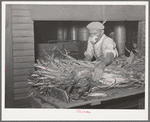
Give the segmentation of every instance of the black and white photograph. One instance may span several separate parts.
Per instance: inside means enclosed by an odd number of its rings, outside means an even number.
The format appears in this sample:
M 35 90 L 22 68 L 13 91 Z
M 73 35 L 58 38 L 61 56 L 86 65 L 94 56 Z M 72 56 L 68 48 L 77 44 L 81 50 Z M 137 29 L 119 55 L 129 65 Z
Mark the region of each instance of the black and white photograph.
M 148 36 L 149 22 L 148 17 L 149 13 L 149 5 L 147 1 L 126 1 L 122 2 L 116 1 L 53 1 L 49 2 L 43 1 L 3 1 L 2 4 L 2 47 L 2 66 L 1 70 L 2 74 L 2 92 L 2 97 L 1 101 L 2 105 L 2 120 L 98 120 L 148 120 L 148 53 L 149 43 Z

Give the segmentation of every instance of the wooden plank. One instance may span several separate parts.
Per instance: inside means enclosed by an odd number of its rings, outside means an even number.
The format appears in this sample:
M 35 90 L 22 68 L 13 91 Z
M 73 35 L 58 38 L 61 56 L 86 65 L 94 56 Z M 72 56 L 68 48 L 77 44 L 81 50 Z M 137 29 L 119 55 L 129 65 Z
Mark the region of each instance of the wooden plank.
M 27 80 L 29 76 L 28 75 L 25 75 L 21 76 L 14 76 L 14 82 L 18 82 L 25 81 Z
M 13 30 L 12 35 L 13 33 L 13 37 L 16 37 L 14 36 L 19 37 L 33 37 L 34 35 L 34 34 L 33 30 Z
M 16 9 L 26 10 L 30 10 L 32 5 L 25 4 L 27 5 L 23 4 L 13 4 L 12 6 L 12 10 L 18 10 Z
M 104 97 L 100 99 L 95 99 L 88 101 L 83 102 L 79 101 L 75 103 L 71 103 L 66 106 L 65 107 L 65 108 L 69 108 L 76 107 L 88 104 L 90 104 L 88 103 L 92 104 L 96 102 L 101 101 L 101 103 L 107 101 L 111 100 L 118 99 L 131 96 L 134 95 L 143 94 L 145 91 L 145 87 L 141 87 L 137 89 L 129 89 L 125 88 L 123 89 L 119 89 L 115 88 L 110 90 L 105 91 L 105 93 L 106 93 L 108 97 Z M 111 95 L 114 93 L 116 95 Z
M 25 88 L 22 88 L 14 89 L 14 94 L 18 94 L 29 93 L 29 87 Z
M 35 56 L 25 56 L 23 57 L 14 57 L 13 60 L 15 62 L 21 62 L 19 63 L 24 62 L 24 63 L 27 62 L 33 62 L 35 60 L 34 57 Z
M 34 43 L 16 43 L 14 44 L 13 45 L 13 50 L 34 50 Z
M 19 105 L 29 103 L 30 98 L 29 100 L 29 98 L 25 98 L 23 99 L 19 99 L 14 101 L 14 105 Z
M 30 68 L 35 67 L 33 66 L 34 62 L 30 62 L 24 63 L 20 62 L 22 63 L 14 63 L 13 66 L 15 69 Z
M 12 29 L 15 30 L 33 30 L 33 24 L 12 24 Z
M 14 82 L 14 87 L 15 89 L 20 88 L 25 88 L 29 87 L 27 79 L 26 81 L 18 82 Z
M 32 17 L 12 17 L 12 23 L 15 23 L 19 24 L 20 23 L 33 24 L 33 22 L 31 18 Z
M 14 69 L 14 76 L 20 75 L 18 76 L 24 75 L 28 75 L 32 73 L 34 69 L 35 68 L 30 68 L 26 69 Z
M 21 94 L 14 94 L 14 100 L 27 99 L 29 95 L 29 93 L 25 93 Z
M 16 50 L 18 51 L 13 51 L 13 56 L 17 57 L 20 56 L 34 56 L 34 50 Z
M 6 89 L 5 94 L 5 105 L 6 109 L 8 106 L 8 108 L 13 106 L 13 98 L 14 100 L 13 95 L 13 63 L 12 48 L 13 48 L 12 45 L 12 25 L 11 21 L 12 21 L 11 9 L 11 5 L 7 5 L 6 8 L 6 36 L 5 47 L 6 45 L 5 50 L 6 48 L 5 57 L 6 62 L 5 67 L 5 91 Z
M 34 37 L 13 37 L 13 43 L 19 43 L 17 42 L 24 43 L 34 43 Z
M 29 10 L 12 10 L 12 14 L 13 18 L 15 16 L 19 17 L 17 16 L 30 17 L 31 17 L 31 11 Z

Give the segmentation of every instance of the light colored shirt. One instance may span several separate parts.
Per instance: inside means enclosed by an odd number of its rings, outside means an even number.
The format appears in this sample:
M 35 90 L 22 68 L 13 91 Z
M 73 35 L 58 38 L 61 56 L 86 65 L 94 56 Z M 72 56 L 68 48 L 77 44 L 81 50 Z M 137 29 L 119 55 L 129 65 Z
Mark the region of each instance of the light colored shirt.
M 95 44 L 92 44 L 90 40 L 91 40 L 91 36 L 90 38 L 89 36 L 87 49 L 84 53 L 85 56 L 88 55 L 92 56 L 91 57 L 92 59 L 94 55 L 96 58 L 100 58 L 102 55 L 102 57 L 106 57 L 106 55 L 108 52 L 112 52 L 114 55 L 114 57 L 118 56 L 118 52 L 117 51 L 115 41 L 114 43 L 113 39 L 110 38 L 104 34 L 103 35 L 99 41 Z

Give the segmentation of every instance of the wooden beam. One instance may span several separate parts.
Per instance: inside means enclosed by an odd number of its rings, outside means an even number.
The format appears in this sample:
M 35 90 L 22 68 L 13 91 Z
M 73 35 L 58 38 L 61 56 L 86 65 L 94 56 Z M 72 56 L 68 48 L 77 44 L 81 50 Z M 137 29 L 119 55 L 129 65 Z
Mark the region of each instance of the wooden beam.
M 43 5 L 37 6 L 39 5 L 33 5 L 32 7 L 31 5 L 32 19 L 35 20 L 68 20 L 66 21 L 71 20 L 90 21 L 103 21 L 103 6 L 97 5 Z

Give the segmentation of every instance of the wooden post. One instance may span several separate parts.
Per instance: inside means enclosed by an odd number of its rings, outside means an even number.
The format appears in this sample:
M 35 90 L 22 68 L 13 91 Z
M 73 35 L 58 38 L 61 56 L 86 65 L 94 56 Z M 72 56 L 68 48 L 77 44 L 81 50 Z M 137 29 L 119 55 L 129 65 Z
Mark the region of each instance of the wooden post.
M 12 108 L 13 106 L 13 98 L 14 100 L 13 95 L 13 64 L 12 49 L 13 49 L 12 44 L 12 22 L 11 24 L 12 19 L 10 18 L 12 18 L 11 9 L 12 6 L 10 5 L 6 5 L 6 34 L 5 49 L 5 57 L 6 55 L 5 59 L 6 57 L 5 61 L 6 59 L 5 66 L 5 107 L 8 108 Z
M 142 52 L 145 51 L 145 21 L 139 21 L 138 24 L 138 41 L 137 46 Z

